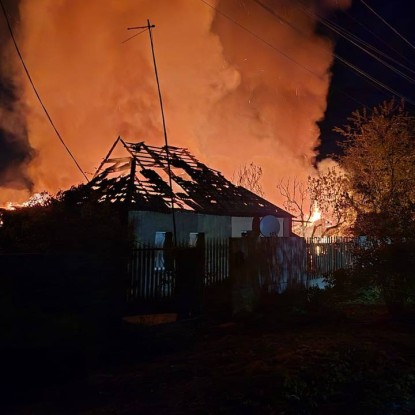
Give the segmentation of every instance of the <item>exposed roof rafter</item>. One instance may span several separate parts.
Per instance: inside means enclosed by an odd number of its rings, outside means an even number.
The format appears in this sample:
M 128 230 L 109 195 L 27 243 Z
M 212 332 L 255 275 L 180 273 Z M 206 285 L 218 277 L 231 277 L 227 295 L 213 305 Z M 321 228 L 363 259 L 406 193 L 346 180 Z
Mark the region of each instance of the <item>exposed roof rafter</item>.
M 193 211 L 199 213 L 238 216 L 264 216 L 270 214 L 281 216 L 291 216 L 289 213 L 243 187 L 235 185 L 225 178 L 219 171 L 209 168 L 198 160 L 185 148 L 169 146 L 166 152 L 166 146 L 160 147 L 147 145 L 143 142 L 134 143 L 125 141 L 118 137 L 100 166 L 91 182 L 87 185 L 93 191 L 94 199 L 100 202 L 123 203 L 129 203 L 129 208 L 133 210 L 143 210 L 163 212 L 171 212 L 171 203 L 174 199 L 175 209 Z M 127 152 L 127 156 L 119 157 L 111 157 L 115 149 L 121 144 Z M 173 188 L 170 189 L 168 178 L 168 158 L 169 158 Z

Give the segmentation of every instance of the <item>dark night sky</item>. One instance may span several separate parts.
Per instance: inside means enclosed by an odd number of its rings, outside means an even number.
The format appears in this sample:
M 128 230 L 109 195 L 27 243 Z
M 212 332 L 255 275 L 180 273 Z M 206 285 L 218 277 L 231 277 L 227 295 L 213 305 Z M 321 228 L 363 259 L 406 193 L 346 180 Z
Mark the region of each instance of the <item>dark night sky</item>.
M 329 94 L 328 107 L 325 120 L 320 124 L 322 143 L 319 149 L 321 157 L 338 151 L 336 143 L 340 136 L 332 132 L 333 127 L 343 125 L 352 111 L 360 107 L 359 102 L 371 108 L 386 99 L 391 99 L 391 94 L 375 86 L 336 60 L 333 67 L 333 79 Z M 351 8 L 344 12 L 338 12 L 329 19 L 388 54 L 415 70 L 415 50 L 401 39 L 362 4 L 360 0 L 354 0 Z M 415 101 L 415 86 L 395 74 L 344 39 L 336 35 L 336 53 L 367 72 L 372 76 L 411 99 Z M 33 153 L 28 142 L 23 126 L 22 130 L 26 140 L 15 140 L 6 134 L 0 124 L 0 186 L 9 184 L 13 182 L 13 174 L 22 175 L 23 181 L 29 180 L 25 177 L 25 166 Z M 413 0 L 365 0 L 372 7 L 413 44 L 415 43 Z M 11 84 L 9 75 L 3 71 L 0 64 L 0 106 L 7 111 L 18 99 Z M 14 0 L 2 0 L 13 18 L 16 19 L 18 1 Z M 0 39 L 6 39 L 8 35 L 6 25 L 2 15 L 0 21 Z M 408 104 L 407 109 L 413 111 L 414 107 Z M 390 47 L 398 51 L 403 57 L 394 52 Z M 355 101 L 343 94 L 345 93 L 353 97 Z M 372 35 L 369 31 L 375 32 L 378 38 Z M 11 166 L 18 167 L 10 172 Z M 415 73 L 408 74 L 415 78 Z
M 326 118 L 321 124 L 322 144 L 320 148 L 321 156 L 338 152 L 336 142 L 340 139 L 339 135 L 332 132 L 333 127 L 344 125 L 352 111 L 362 107 L 359 102 L 370 108 L 392 97 L 390 93 L 375 85 L 341 63 L 336 59 L 333 68 L 333 77 L 328 100 L 328 108 L 326 112 Z M 352 7 L 345 12 L 338 13 L 330 19 L 354 34 L 415 71 L 415 50 L 390 29 L 372 13 L 358 0 L 354 0 Z M 396 75 L 383 65 L 375 60 L 342 37 L 337 36 L 335 53 L 339 55 L 406 97 L 415 101 L 415 85 Z M 365 0 L 369 5 L 403 36 L 411 43 L 415 45 L 414 12 L 415 3 L 411 0 Z M 407 104 L 407 110 L 414 112 L 414 106 Z M 415 73 L 408 73 L 415 80 Z M 353 97 L 356 101 L 343 94 L 345 93 Z M 394 52 L 391 48 L 399 52 L 402 56 Z

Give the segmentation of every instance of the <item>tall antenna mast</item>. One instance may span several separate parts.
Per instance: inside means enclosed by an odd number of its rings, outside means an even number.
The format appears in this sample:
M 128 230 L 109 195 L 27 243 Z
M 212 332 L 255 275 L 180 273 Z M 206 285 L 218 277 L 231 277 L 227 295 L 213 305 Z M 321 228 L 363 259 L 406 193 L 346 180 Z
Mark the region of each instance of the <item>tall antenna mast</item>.
M 171 167 L 171 163 L 166 126 L 163 103 L 160 85 L 157 67 L 155 54 L 152 33 L 152 29 L 155 28 L 155 24 L 150 24 L 150 20 L 147 18 L 147 26 L 128 27 L 128 30 L 134 30 L 141 29 L 148 30 L 149 35 L 152 54 L 154 70 L 157 84 L 159 100 L 161 112 L 165 146 L 167 165 L 168 174 L 169 180 L 169 185 L 171 193 L 171 206 L 173 226 L 173 237 L 174 245 L 177 246 L 176 229 L 176 223 L 174 203 L 174 195 L 172 183 Z

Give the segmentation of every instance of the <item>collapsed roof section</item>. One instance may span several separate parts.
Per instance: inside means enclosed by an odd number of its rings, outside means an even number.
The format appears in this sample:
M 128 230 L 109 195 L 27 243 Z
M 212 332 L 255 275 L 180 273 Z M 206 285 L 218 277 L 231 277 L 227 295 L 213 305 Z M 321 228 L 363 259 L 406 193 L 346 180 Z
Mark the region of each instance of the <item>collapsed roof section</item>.
M 243 187 L 234 185 L 219 172 L 209 168 L 204 164 L 198 161 L 187 149 L 169 146 L 166 152 L 166 147 L 157 147 L 147 145 L 143 142 L 134 143 L 126 142 L 120 136 L 115 142 L 88 185 L 99 202 L 127 203 L 131 210 L 141 210 L 163 212 L 171 212 L 172 201 L 176 210 L 186 210 L 208 214 L 236 216 L 263 216 L 272 214 L 281 217 L 291 216 L 290 214 Z M 117 146 L 122 146 L 126 152 L 126 157 L 111 157 Z M 169 168 L 171 173 L 171 188 L 169 178 Z

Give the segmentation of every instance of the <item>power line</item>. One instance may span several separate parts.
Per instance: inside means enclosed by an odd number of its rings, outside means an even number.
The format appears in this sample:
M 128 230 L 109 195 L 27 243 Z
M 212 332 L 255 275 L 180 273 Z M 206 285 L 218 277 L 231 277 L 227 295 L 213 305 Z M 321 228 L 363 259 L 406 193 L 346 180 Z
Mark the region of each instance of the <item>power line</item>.
M 148 28 L 144 29 L 141 31 L 133 35 L 121 42 L 122 44 L 127 42 L 132 39 L 147 31 L 147 29 Z
M 209 7 L 213 9 L 217 13 L 248 33 L 252 36 L 257 40 L 269 47 L 290 61 L 316 77 L 321 80 L 324 80 L 321 76 L 309 68 L 303 65 L 295 60 L 285 53 L 250 30 L 244 26 L 228 15 L 224 13 L 215 7 L 204 0 L 199 0 Z M 363 103 L 344 91 L 332 85 L 332 87 L 342 94 L 349 98 L 349 99 L 362 106 L 367 108 L 367 106 Z M 291 26 L 289 22 L 282 18 L 280 19 Z M 294 29 L 298 31 L 300 30 L 292 26 L 293 30 Z
M 146 26 L 133 27 L 129 27 L 128 30 L 144 29 L 137 34 L 143 33 L 143 31 L 148 31 L 152 55 L 154 71 L 156 80 L 158 94 L 161 113 L 166 155 L 167 165 L 167 169 L 169 180 L 169 185 L 171 192 L 171 209 L 172 215 L 173 235 L 174 245 L 177 246 L 177 231 L 176 227 L 175 204 L 175 194 L 173 190 L 172 180 L 171 163 L 170 151 L 169 149 L 167 132 L 163 101 L 162 96 L 159 77 L 158 72 L 154 45 L 152 33 L 152 29 L 155 28 L 155 24 L 150 24 L 150 20 L 148 18 Z
M 344 59 L 340 57 L 337 57 L 342 63 L 348 66 L 354 70 L 370 80 L 388 91 L 393 95 L 398 96 L 402 98 L 406 101 L 412 105 L 415 105 L 415 101 L 412 100 L 400 94 L 395 90 L 373 77 L 361 69 L 352 64 Z
M 261 1 L 259 0 L 251 0 L 253 1 L 266 10 L 267 12 L 272 14 L 282 22 L 286 24 L 292 29 L 296 31 L 298 33 L 304 36 L 306 36 L 304 32 L 298 28 L 286 19 L 280 15 L 276 13 L 273 9 L 269 7 Z M 356 103 L 362 106 L 367 108 L 367 106 L 359 100 L 355 98 L 346 92 L 332 84 L 331 87 L 345 96 Z
M 413 62 L 410 60 L 399 51 L 389 44 L 386 41 L 371 30 L 364 24 L 345 10 L 342 10 L 342 12 L 361 27 L 368 33 L 370 34 L 386 47 L 398 55 L 401 59 L 405 60 L 408 64 L 413 65 Z M 389 56 L 388 57 L 388 58 L 396 62 L 394 59 Z M 413 72 L 415 71 L 410 70 Z
M 294 59 L 284 52 L 279 49 L 244 26 L 227 14 L 221 11 L 206 1 L 204 0 L 199 0 L 206 5 L 214 10 L 219 14 L 227 19 L 252 36 L 259 41 L 263 43 L 278 53 L 283 56 L 288 60 L 302 68 L 304 70 L 315 76 L 321 80 L 324 80 L 321 76 L 306 66 L 300 63 Z
M 389 92 L 404 99 L 408 102 L 414 105 L 412 100 L 404 96 L 398 92 L 389 87 L 350 62 L 338 55 L 339 54 L 334 53 L 335 58 L 348 67 L 356 72 L 361 76 L 372 83 L 374 83 L 381 87 L 385 89 Z M 263 8 L 269 13 L 270 13 L 289 26 L 294 30 L 302 35 L 306 36 L 306 34 L 290 22 L 279 15 L 272 9 L 266 6 L 259 0 L 252 0 Z M 296 1 L 300 4 L 300 8 L 307 14 L 309 14 L 307 10 L 303 8 L 301 3 L 297 0 Z M 313 18 L 320 20 L 319 16 L 313 14 Z M 361 103 L 360 104 L 366 107 L 367 106 Z M 412 78 L 408 77 L 410 79 L 413 81 Z M 337 89 L 332 85 L 336 90 Z
M 377 17 L 388 27 L 403 40 L 410 46 L 415 50 L 415 46 L 402 35 L 391 25 L 381 16 L 371 7 L 363 0 L 360 0 L 363 5 L 369 10 Z
M 378 49 L 369 43 L 363 40 L 345 29 L 340 27 L 340 26 L 328 20 L 328 21 L 336 27 L 346 35 L 344 36 L 348 36 L 368 49 L 373 51 L 384 58 L 389 60 L 395 64 L 395 65 L 399 66 L 407 71 L 412 73 L 415 74 L 415 70 L 398 61 L 391 56 L 384 52 Z M 410 63 L 407 59 L 404 59 Z
M 366 49 L 362 44 L 370 46 L 368 47 L 381 55 L 383 53 L 377 49 L 346 30 L 322 17 L 306 8 L 302 10 L 307 14 L 315 18 L 332 31 L 337 34 L 344 38 L 358 48 L 385 66 L 389 69 L 409 82 L 415 84 L 415 80 L 400 70 L 396 68 L 378 56 L 374 53 Z M 401 67 L 402 66 L 409 71 L 415 73 L 414 71 L 407 67 L 398 63 Z M 334 53 L 336 59 L 338 55 Z
M 74 162 L 78 169 L 86 180 L 88 183 L 89 181 L 86 175 L 80 166 L 75 157 L 66 144 L 60 134 L 43 102 L 31 77 L 15 38 L 8 16 L 2 0 L 0 0 L 0 4 L 7 24 L 10 35 L 17 53 L 19 57 L 29 81 L 40 104 L 46 115 L 58 138 L 64 147 L 67 152 Z

